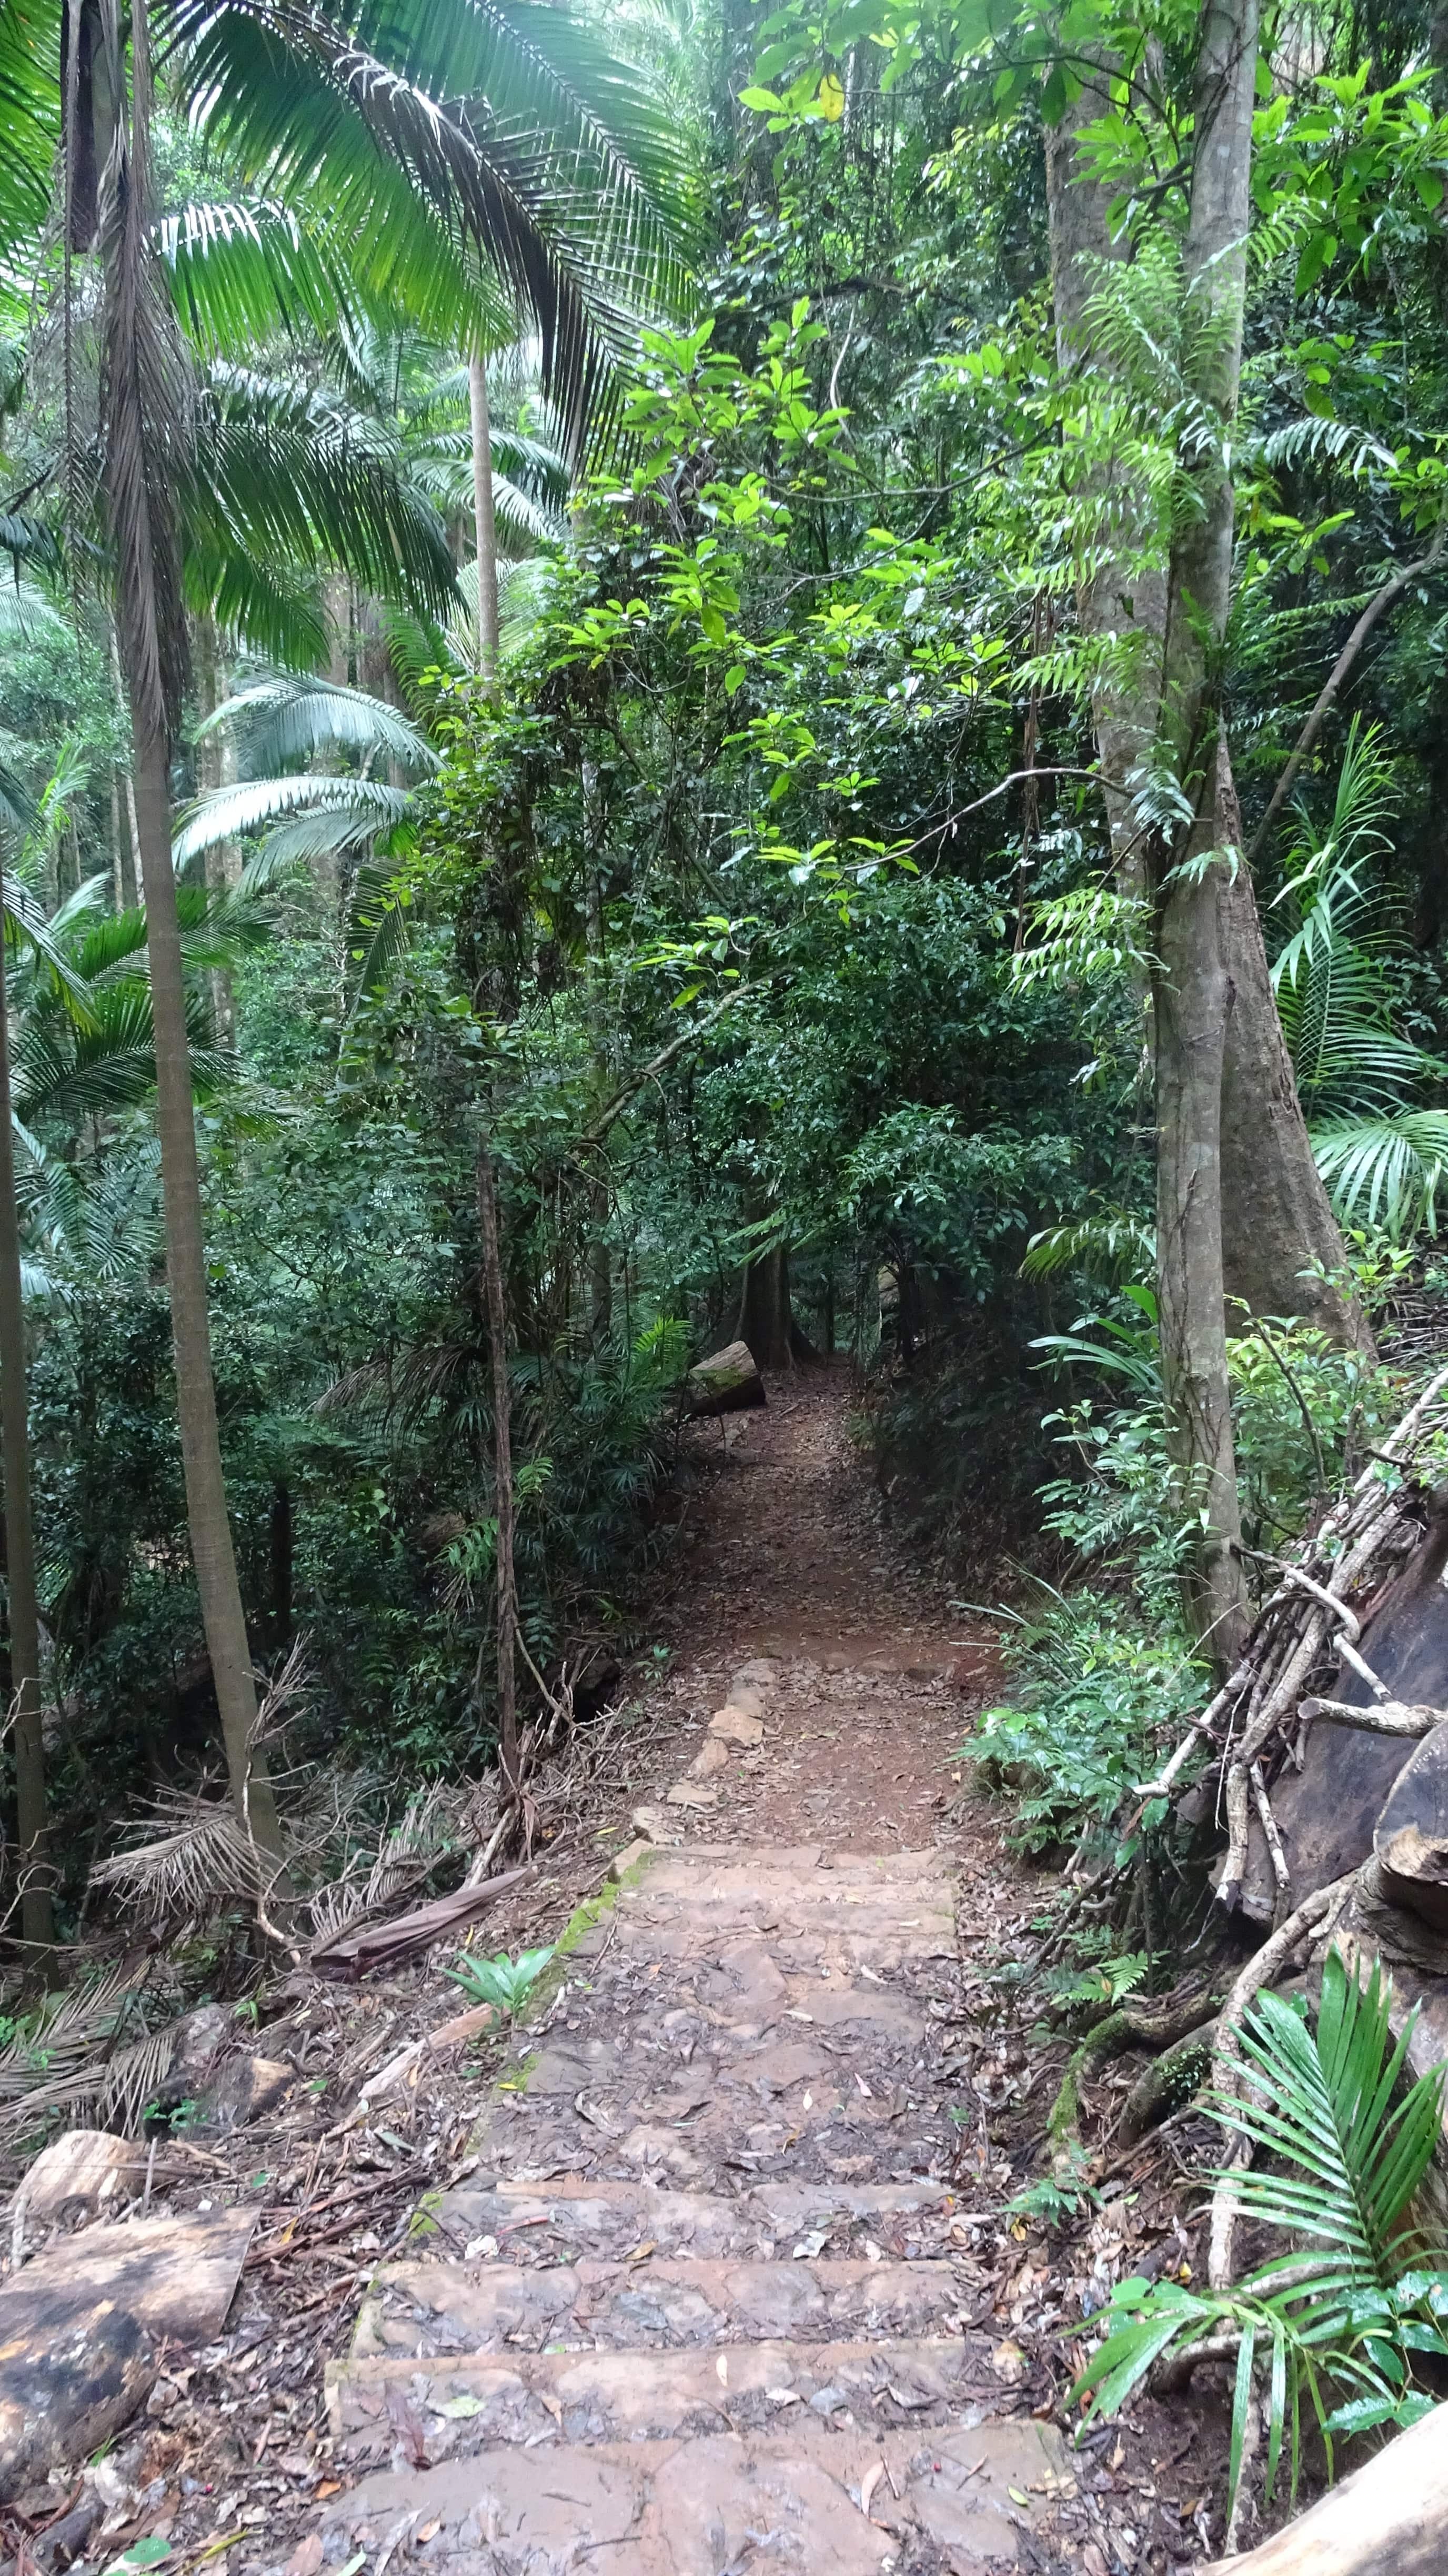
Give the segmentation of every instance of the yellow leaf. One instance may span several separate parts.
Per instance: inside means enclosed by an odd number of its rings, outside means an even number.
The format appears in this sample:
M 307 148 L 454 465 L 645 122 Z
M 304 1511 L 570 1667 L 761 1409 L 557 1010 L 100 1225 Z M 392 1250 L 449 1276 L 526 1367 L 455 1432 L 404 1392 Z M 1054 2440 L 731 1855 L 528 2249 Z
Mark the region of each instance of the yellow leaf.
M 822 77 L 818 94 L 815 104 L 818 112 L 824 120 L 833 123 L 840 121 L 844 114 L 845 94 L 843 86 L 838 77 L 832 74 L 827 74 Z

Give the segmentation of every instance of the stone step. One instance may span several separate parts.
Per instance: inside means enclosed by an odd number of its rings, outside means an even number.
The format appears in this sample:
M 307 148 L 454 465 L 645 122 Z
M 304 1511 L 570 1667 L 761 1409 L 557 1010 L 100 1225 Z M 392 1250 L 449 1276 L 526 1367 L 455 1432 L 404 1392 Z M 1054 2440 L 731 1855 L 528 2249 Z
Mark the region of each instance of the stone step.
M 815 2344 L 786 2341 L 683 2350 L 510 2353 L 506 2356 L 372 2357 L 328 2365 L 327 2392 L 331 2430 L 350 2461 L 385 2461 L 399 2441 L 399 2408 L 407 2405 L 421 2424 L 430 2461 L 500 2444 L 535 2445 L 558 2438 L 581 2445 L 701 2432 L 774 2430 L 801 2405 L 836 2428 L 974 2425 L 993 2412 L 1001 2391 L 991 2371 L 988 2337 L 957 2337 Z
M 663 2349 L 781 2339 L 817 2342 L 934 2335 L 969 2323 L 970 2298 L 950 2261 L 664 2258 L 649 2256 L 632 2264 L 593 2259 L 529 2270 L 506 2263 L 400 2263 L 383 2266 L 361 2308 L 353 2346 L 355 2356 L 394 2351 L 421 2358 L 489 2350 L 585 2347 Z
M 539 2451 L 499 2446 L 431 2468 L 380 2472 L 334 2501 L 321 2530 L 325 2559 L 389 2553 L 406 2537 L 426 2545 L 427 2564 L 474 2576 L 503 2569 L 612 2568 L 627 2576 L 722 2576 L 722 2570 L 778 2568 L 798 2576 L 878 2576 L 920 2568 L 976 2576 L 1003 2560 L 1043 2568 L 1072 2563 L 1051 2546 L 1058 2504 L 1075 2490 L 1069 2453 L 1059 2431 L 1029 2419 L 1001 2419 L 929 2432 L 832 2429 L 801 2404 L 783 2429 L 582 2446 L 554 2439 Z
M 635 1887 L 626 1891 L 627 1896 L 674 1899 L 690 1905 L 754 1895 L 785 1897 L 807 1904 L 873 1897 L 898 1903 L 902 1894 L 927 1896 L 934 1902 L 949 1902 L 955 1867 L 950 1853 L 934 1848 L 877 1857 L 827 1856 L 817 1847 L 775 1851 L 694 1844 L 684 1850 L 664 1847 L 648 1860 Z
M 583 2255 L 622 2259 L 646 2241 L 662 2256 L 768 2256 L 810 2234 L 820 2235 L 839 2252 L 865 2234 L 904 2258 L 939 2251 L 947 2239 L 954 2198 L 937 2183 L 821 2184 L 762 2183 L 732 2198 L 664 2189 L 643 2183 L 567 2178 L 543 2184 L 513 2180 L 459 2187 L 428 2203 L 427 2214 L 454 2255 L 487 2238 L 506 2260 L 523 2265 L 572 2261 Z

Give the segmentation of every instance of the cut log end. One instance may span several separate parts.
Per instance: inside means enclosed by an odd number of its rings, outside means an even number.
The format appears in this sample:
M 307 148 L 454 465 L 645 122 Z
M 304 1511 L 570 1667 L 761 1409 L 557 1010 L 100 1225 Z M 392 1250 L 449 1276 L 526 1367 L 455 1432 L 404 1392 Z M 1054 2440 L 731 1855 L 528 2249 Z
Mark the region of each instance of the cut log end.
M 749 1346 L 741 1339 L 694 1365 L 686 1377 L 681 1411 L 686 1418 L 711 1418 L 740 1410 L 763 1406 L 768 1402 L 763 1382 Z

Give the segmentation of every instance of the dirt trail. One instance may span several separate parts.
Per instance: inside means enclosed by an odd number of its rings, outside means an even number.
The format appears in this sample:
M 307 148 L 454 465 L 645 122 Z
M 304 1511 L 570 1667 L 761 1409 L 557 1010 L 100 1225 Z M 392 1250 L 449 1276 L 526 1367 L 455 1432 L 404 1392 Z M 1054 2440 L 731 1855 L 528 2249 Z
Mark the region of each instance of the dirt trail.
M 1010 1966 L 1034 1945 L 1047 1883 L 1007 1850 L 1008 1816 L 951 1757 L 998 1682 L 991 1639 L 941 1601 L 888 1531 L 851 1425 L 843 1370 L 772 1383 L 768 1411 L 686 1431 L 676 1488 L 685 1522 L 649 1632 L 612 1711 L 577 1730 L 566 1777 L 541 1777 L 539 1874 L 486 1924 L 486 1948 L 576 1939 L 531 2025 L 512 2045 L 424 2058 L 374 2106 L 358 2093 L 397 2049 L 457 2012 L 442 1958 L 334 1991 L 301 1979 L 262 2041 L 296 2071 L 283 2108 L 168 2170 L 158 2214 L 260 2205 L 260 2230 L 224 2337 L 157 2384 L 145 2419 L 109 2458 L 101 2555 L 153 2537 L 247 2576 L 579 2576 L 598 2565 L 636 2576 L 979 2576 L 1009 2561 L 1043 2576 L 1158 2576 L 1208 2545 L 1197 2403 L 1184 2422 L 1147 2403 L 1121 2441 L 1104 2428 L 1071 2454 L 1052 2425 L 1083 2326 L 1125 2272 L 1199 2263 L 1153 2146 L 1105 2182 L 1098 2208 L 1054 2241 L 1012 2212 L 1011 2196 L 1038 2174 L 1047 2110 L 1065 2055 L 1011 2013 Z
M 741 2576 L 757 2565 L 856 2576 L 969 2576 L 1026 2553 L 1042 2572 L 1070 2563 L 1079 2489 L 1061 2433 L 1038 2418 L 1015 2345 L 1000 2349 L 975 2245 L 942 2063 L 959 2002 L 954 1835 L 944 1824 L 972 1641 L 936 1614 L 879 1541 L 834 1376 L 789 1389 L 695 1462 L 700 1531 L 674 1610 L 679 1645 L 668 1680 L 676 1779 L 630 1817 L 641 1837 L 616 1863 L 617 1900 L 572 1942 L 556 1992 L 515 2049 L 477 2130 L 478 2174 L 427 2203 L 428 2236 L 412 2259 L 379 2267 L 349 2358 L 329 2376 L 337 2466 L 367 2473 L 329 2508 L 322 2533 L 329 2562 L 418 2553 L 446 2576 L 562 2576 L 606 2550 L 634 2576 Z

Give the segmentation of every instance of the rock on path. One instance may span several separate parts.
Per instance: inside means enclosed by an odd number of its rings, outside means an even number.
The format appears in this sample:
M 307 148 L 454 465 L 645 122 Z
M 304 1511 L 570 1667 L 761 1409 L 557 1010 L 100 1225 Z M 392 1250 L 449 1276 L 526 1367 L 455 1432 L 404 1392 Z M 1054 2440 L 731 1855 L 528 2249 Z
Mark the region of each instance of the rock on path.
M 536 2030 L 520 2039 L 480 2133 L 480 2176 L 427 2206 L 416 2258 L 383 2268 L 328 2392 L 339 2453 L 362 2478 L 330 2507 L 322 2538 L 327 2562 L 492 2576 L 975 2576 L 1012 2564 L 1042 2572 L 1072 2563 L 1054 2531 L 1057 2507 L 1074 2489 L 1061 2434 L 1010 2407 L 957 2259 L 966 2239 L 949 2191 L 932 2041 L 955 1970 L 949 1857 L 935 1848 L 867 1856 L 819 1847 L 698 1843 L 643 1852 L 567 1957 L 567 1977 Z M 768 1676 L 752 1665 L 730 1692 L 750 1717 L 769 1706 Z

